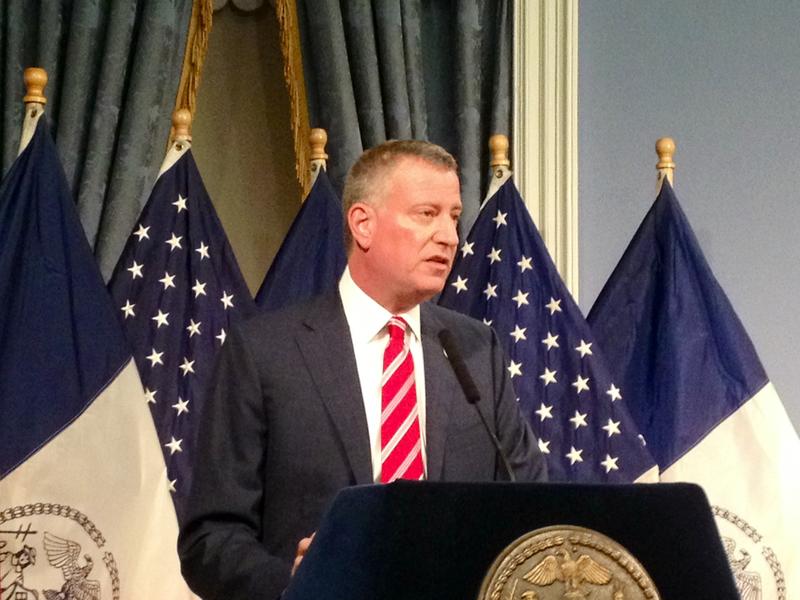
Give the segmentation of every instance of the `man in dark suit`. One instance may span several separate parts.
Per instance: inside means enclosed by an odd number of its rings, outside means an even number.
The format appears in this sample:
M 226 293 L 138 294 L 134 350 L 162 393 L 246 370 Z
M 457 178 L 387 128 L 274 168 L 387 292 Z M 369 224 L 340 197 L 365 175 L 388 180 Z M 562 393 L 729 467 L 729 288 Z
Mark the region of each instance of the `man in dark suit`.
M 493 445 L 475 410 L 468 404 L 438 340 L 440 330 L 450 330 L 480 391 L 484 415 L 493 426 L 518 480 L 533 481 L 545 478 L 545 466 L 530 429 L 518 409 L 499 342 L 489 326 L 426 302 L 442 289 L 450 270 L 458 243 L 456 226 L 462 208 L 455 160 L 440 147 L 424 142 L 390 142 L 366 152 L 349 172 L 344 195 L 348 267 L 336 291 L 289 309 L 257 316 L 230 333 L 221 353 L 198 440 L 199 455 L 189 512 L 178 542 L 184 574 L 191 587 L 205 599 L 278 598 L 308 545 L 326 507 L 337 491 L 347 486 L 405 478 L 456 481 L 489 481 L 506 477 Z

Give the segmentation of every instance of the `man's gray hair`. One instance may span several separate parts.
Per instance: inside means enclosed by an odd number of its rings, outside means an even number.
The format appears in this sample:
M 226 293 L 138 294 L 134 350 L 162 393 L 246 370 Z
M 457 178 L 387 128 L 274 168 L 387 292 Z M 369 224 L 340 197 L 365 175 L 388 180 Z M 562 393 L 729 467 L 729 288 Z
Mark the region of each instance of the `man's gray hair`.
M 391 140 L 369 149 L 363 153 L 350 169 L 345 182 L 343 194 L 344 232 L 345 249 L 349 252 L 353 242 L 347 218 L 349 209 L 357 202 L 371 203 L 370 198 L 381 198 L 385 192 L 382 186 L 402 158 L 416 158 L 443 170 L 457 173 L 458 167 L 455 158 L 442 147 L 427 141 L 415 140 Z

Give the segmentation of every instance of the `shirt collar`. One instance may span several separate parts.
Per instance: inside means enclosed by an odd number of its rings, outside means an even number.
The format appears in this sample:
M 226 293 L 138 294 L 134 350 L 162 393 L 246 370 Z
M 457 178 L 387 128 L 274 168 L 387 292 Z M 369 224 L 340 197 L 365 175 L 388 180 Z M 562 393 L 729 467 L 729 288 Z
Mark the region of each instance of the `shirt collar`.
M 419 304 L 406 312 L 393 315 L 361 289 L 353 280 L 348 266 L 342 276 L 339 283 L 339 290 L 346 318 L 354 341 L 365 343 L 372 341 L 381 333 L 392 316 L 402 317 L 408 324 L 418 342 L 421 338 L 420 315 Z

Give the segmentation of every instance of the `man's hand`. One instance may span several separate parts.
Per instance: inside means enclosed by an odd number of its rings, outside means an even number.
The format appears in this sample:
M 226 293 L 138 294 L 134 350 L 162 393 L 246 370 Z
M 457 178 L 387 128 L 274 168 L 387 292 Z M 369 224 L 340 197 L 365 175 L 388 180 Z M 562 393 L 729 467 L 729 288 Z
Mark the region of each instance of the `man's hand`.
M 297 550 L 291 573 L 292 577 L 295 574 L 304 556 L 308 550 L 314 537 L 315 532 L 309 537 L 307 537 L 300 540 L 297 546 Z

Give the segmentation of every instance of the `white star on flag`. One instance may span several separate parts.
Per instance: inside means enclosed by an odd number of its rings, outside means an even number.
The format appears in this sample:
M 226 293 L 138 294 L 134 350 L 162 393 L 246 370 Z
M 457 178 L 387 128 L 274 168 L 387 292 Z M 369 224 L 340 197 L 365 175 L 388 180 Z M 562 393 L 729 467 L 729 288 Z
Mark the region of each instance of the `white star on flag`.
M 169 443 L 165 444 L 165 448 L 166 447 L 170 449 L 170 454 L 174 454 L 176 452 L 182 452 L 181 445 L 183 441 L 182 439 L 176 440 L 173 435 Z
M 589 391 L 589 378 L 578 375 L 575 382 L 574 381 L 571 385 L 576 388 L 576 391 L 579 395 L 581 391 Z
M 204 258 L 209 260 L 210 256 L 208 251 L 209 247 L 205 243 L 201 241 L 199 247 L 194 250 L 199 253 L 201 261 Z
M 496 228 L 498 228 L 502 225 L 507 225 L 506 218 L 508 213 L 504 213 L 498 210 L 496 216 L 492 219 L 496 224 Z
M 588 343 L 581 339 L 579 345 L 574 349 L 579 353 L 581 358 L 583 358 L 587 355 L 592 355 L 591 347 L 593 343 Z
M 577 462 L 583 462 L 582 455 L 583 451 L 582 449 L 579 450 L 572 446 L 571 445 L 570 452 L 565 455 L 570 461 L 570 464 L 573 465 Z
M 133 233 L 133 235 L 137 236 L 140 242 L 145 238 L 149 239 L 148 230 L 149 232 L 150 226 L 146 227 L 142 224 L 140 224 L 138 230 Z
M 134 260 L 131 266 L 127 270 L 132 273 L 132 279 L 141 278 L 143 277 L 143 265 L 139 264 Z
M 177 207 L 177 212 L 179 213 L 183 210 L 188 210 L 186 204 L 187 198 L 182 197 L 179 193 L 178 198 L 178 200 L 172 203 L 172 205 Z
M 227 333 L 226 335 L 224 328 L 220 330 L 220 333 L 214 337 L 220 341 L 220 346 L 222 346 L 225 342 Z
M 581 413 L 576 410 L 574 416 L 569 419 L 573 424 L 576 431 L 578 428 L 587 426 L 586 417 L 587 419 L 587 413 Z
M 474 253 L 473 251 L 474 243 L 472 243 L 464 242 L 460 250 L 462 254 L 462 258 L 468 255 L 473 255 Z
M 546 338 L 542 340 L 542 343 L 547 346 L 548 351 L 554 347 L 558 348 L 559 346 L 557 341 L 559 336 L 555 335 L 548 331 L 548 334 Z
M 234 306 L 233 301 L 232 303 L 233 298 L 233 294 L 229 294 L 223 289 L 223 295 L 220 300 L 222 303 L 225 310 Z
M 545 441 L 540 438 L 539 437 L 538 444 L 539 450 L 544 454 L 550 454 L 550 448 L 549 450 L 550 443 L 549 441 Z
M 540 421 L 544 421 L 546 419 L 553 419 L 552 412 L 552 405 L 546 405 L 542 403 L 539 409 L 535 411 L 535 414 L 539 415 Z
M 150 390 L 150 389 L 146 387 L 144 388 L 145 392 L 145 396 L 147 403 L 151 404 L 155 404 L 156 402 L 155 395 L 157 394 L 157 390 Z
M 201 295 L 206 295 L 205 286 L 206 288 L 206 283 L 201 282 L 196 279 L 195 284 L 191 289 L 192 289 L 195 295 L 195 299 Z
M 120 309 L 124 312 L 126 320 L 129 317 L 135 317 L 135 313 L 133 309 L 136 306 L 129 301 L 131 300 L 127 300 L 125 305 Z
M 622 398 L 619 388 L 612 383 L 609 388 L 606 394 L 610 396 L 612 402 L 619 400 Z
M 497 297 L 497 295 L 496 291 L 497 285 L 492 285 L 491 283 L 487 283 L 487 285 L 483 292 L 484 295 L 486 295 L 487 300 L 493 297 Z
M 501 262 L 501 249 L 492 248 L 490 252 L 485 256 L 490 259 L 490 264 L 494 264 L 496 262 Z
M 173 231 L 171 238 L 164 243 L 168 244 L 170 247 L 170 251 L 174 251 L 176 249 L 182 249 L 180 241 L 183 236 L 177 236 Z
M 521 376 L 522 374 L 521 369 L 522 363 L 518 363 L 512 360 L 507 368 L 508 371 L 512 380 L 516 376 Z
M 514 331 L 509 334 L 515 339 L 515 343 L 517 343 L 521 340 L 526 340 L 525 332 L 527 328 L 520 328 L 519 325 L 516 325 Z
M 195 323 L 194 319 L 190 319 L 190 324 L 185 328 L 189 333 L 190 338 L 196 335 L 201 335 L 200 328 L 201 322 Z
M 612 437 L 613 435 L 621 433 L 619 428 L 620 422 L 618 421 L 614 421 L 609 418 L 607 424 L 601 428 L 606 431 L 608 435 L 608 437 Z
M 523 293 L 522 290 L 518 290 L 517 295 L 512 298 L 517 304 L 517 308 L 519 308 L 523 305 L 528 305 L 529 303 L 527 298 L 530 292 Z
M 563 312 L 560 306 L 561 302 L 560 298 L 557 300 L 551 297 L 549 303 L 544 306 L 549 309 L 551 316 L 556 312 Z
M 618 470 L 617 462 L 619 457 L 612 458 L 610 455 L 606 454 L 605 460 L 601 461 L 601 465 L 605 467 L 607 473 L 613 470 Z
M 524 274 L 526 270 L 532 270 L 532 263 L 531 265 L 532 258 L 528 257 L 522 256 L 520 260 L 516 263 L 520 268 L 520 272 Z
M 171 275 L 167 272 L 165 272 L 163 279 L 159 279 L 159 282 L 163 284 L 165 290 L 171 287 L 175 288 L 174 280 L 176 275 Z
M 456 281 L 450 284 L 456 289 L 456 293 L 459 293 L 463 291 L 467 291 L 467 283 L 468 279 L 466 278 L 457 277 Z
M 164 365 L 163 361 L 161 357 L 163 356 L 164 352 L 157 352 L 153 347 L 151 354 L 146 357 L 147 359 L 151 361 L 151 368 L 158 364 Z
M 159 328 L 163 325 L 164 327 L 169 325 L 168 319 L 169 313 L 163 313 L 159 308 L 157 315 L 150 319 L 156 321 L 157 325 L 156 327 Z
M 558 383 L 555 376 L 557 372 L 556 370 L 551 371 L 549 368 L 545 367 L 544 373 L 538 377 L 544 381 L 544 385 L 546 386 L 552 383 Z
M 179 397 L 177 403 L 172 405 L 172 408 L 175 408 L 178 416 L 185 412 L 188 413 L 188 407 L 189 401 L 185 400 Z
M 187 357 L 184 357 L 184 361 L 179 367 L 183 372 L 184 377 L 190 373 L 195 373 L 193 366 L 195 362 L 194 360 L 189 361 Z

